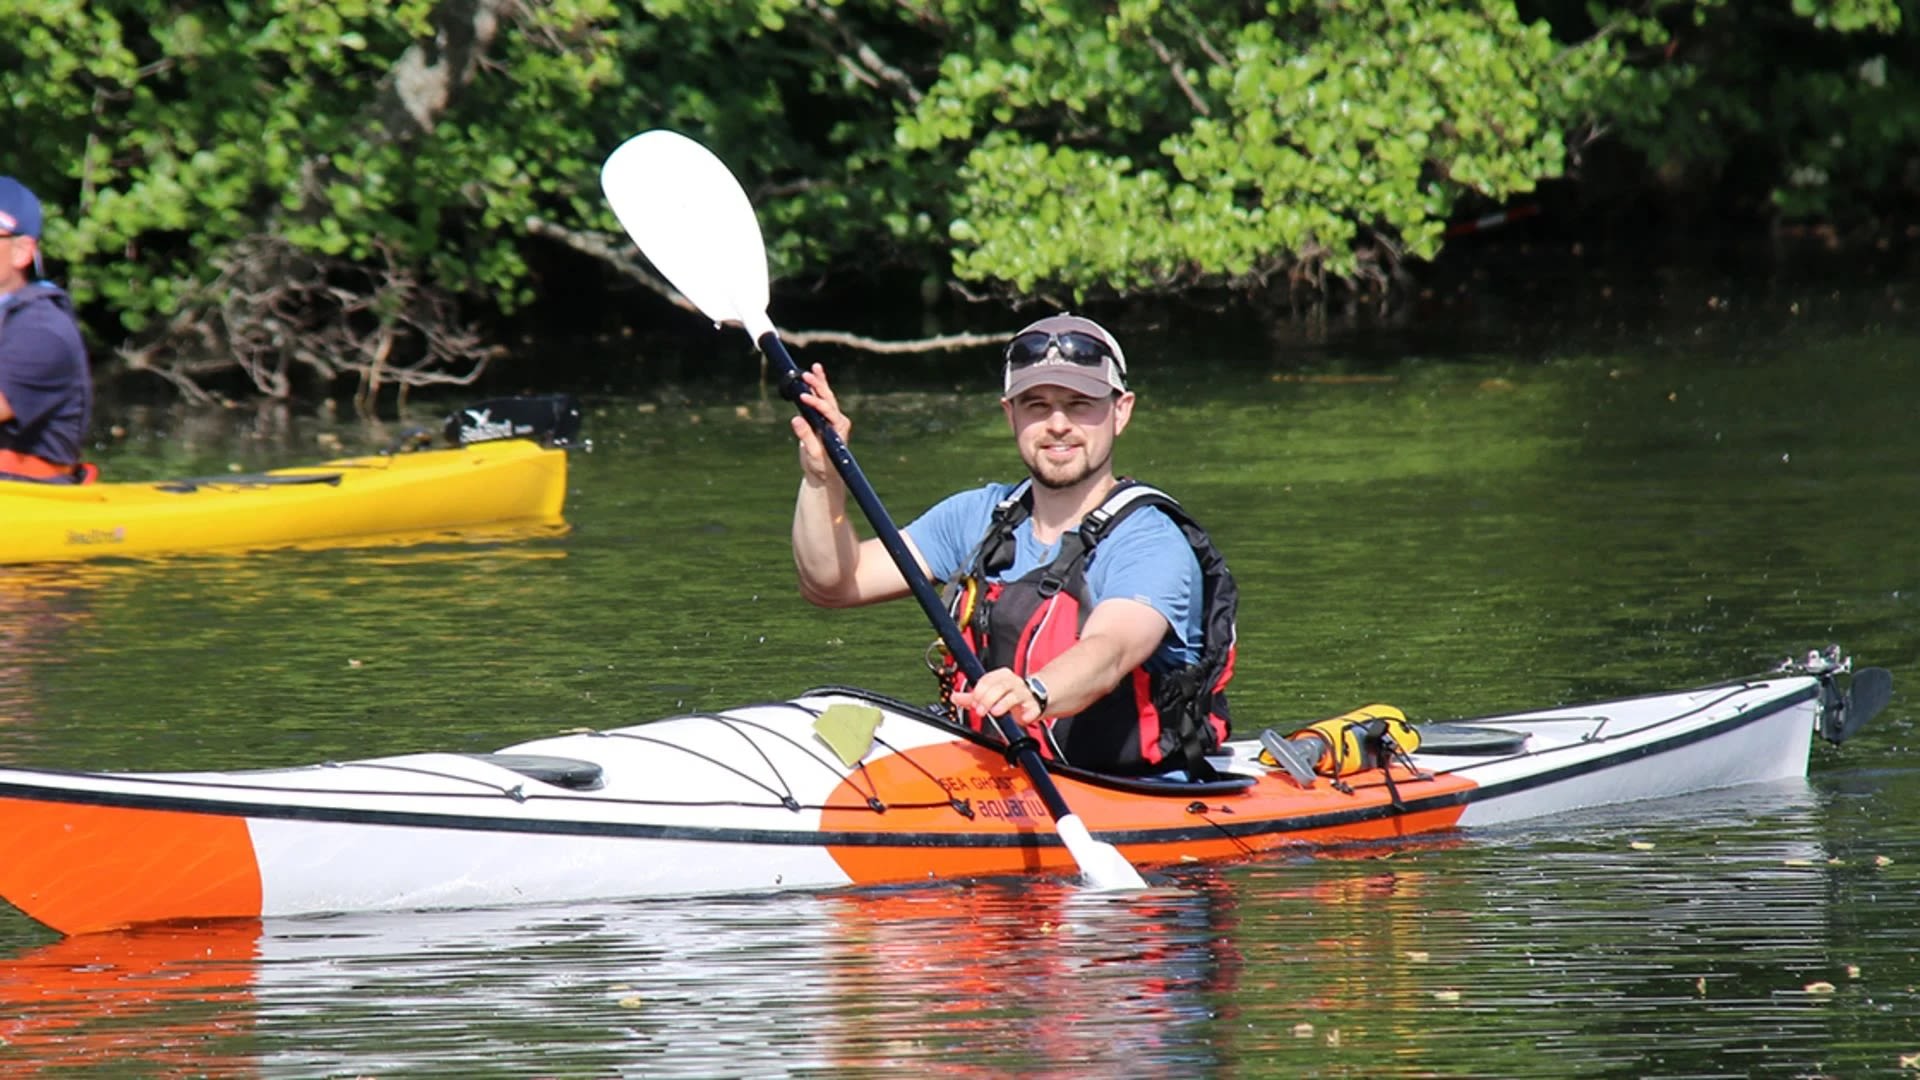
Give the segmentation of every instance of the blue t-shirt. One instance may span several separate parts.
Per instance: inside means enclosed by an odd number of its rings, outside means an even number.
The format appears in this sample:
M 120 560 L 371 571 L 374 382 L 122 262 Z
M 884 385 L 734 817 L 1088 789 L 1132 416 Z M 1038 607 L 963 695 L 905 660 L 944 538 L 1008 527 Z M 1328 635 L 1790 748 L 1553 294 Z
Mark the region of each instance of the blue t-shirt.
M 1202 646 L 1204 581 L 1199 562 L 1178 526 L 1157 508 L 1147 507 L 1126 516 L 1095 548 L 1086 565 L 1085 576 L 1091 604 L 1118 597 L 1147 604 L 1167 619 L 1171 630 L 1146 665 L 1151 671 L 1170 671 L 1197 661 Z M 936 581 L 948 581 L 962 570 L 991 525 L 993 510 L 1017 485 L 991 484 L 947 497 L 905 527 Z M 1035 539 L 1030 517 L 1014 528 L 1015 558 L 997 580 L 1016 580 L 1051 562 L 1059 550 L 1059 542 L 1044 546 Z
M 92 389 L 85 349 L 76 323 L 61 291 L 49 285 L 34 283 L 0 297 L 0 395 L 4 395 L 15 416 L 0 425 L 0 447 L 62 464 L 75 464 L 81 460 L 91 407 Z

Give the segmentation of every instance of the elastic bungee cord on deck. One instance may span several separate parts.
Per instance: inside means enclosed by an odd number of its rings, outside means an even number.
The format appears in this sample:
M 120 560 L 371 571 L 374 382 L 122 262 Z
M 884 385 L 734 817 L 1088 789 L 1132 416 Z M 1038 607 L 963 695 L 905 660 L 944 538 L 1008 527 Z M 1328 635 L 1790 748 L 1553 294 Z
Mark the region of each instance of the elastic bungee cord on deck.
M 845 772 L 811 744 L 757 722 L 721 713 L 695 713 L 663 719 L 706 719 L 740 735 L 761 758 L 773 783 L 711 755 L 674 742 L 635 731 L 584 731 L 587 737 L 628 740 L 682 753 L 767 792 L 772 804 L 733 799 L 675 800 L 525 791 L 525 784 L 510 785 L 447 770 L 387 762 L 325 762 L 319 767 L 334 769 L 364 769 L 415 775 L 477 787 L 520 803 L 538 800 L 609 805 L 760 808 L 776 805 L 790 811 L 851 809 L 845 806 L 803 804 L 792 793 L 792 786 L 748 728 L 802 751 L 807 758 L 860 792 L 866 810 L 878 814 L 892 808 L 909 809 L 949 808 L 969 821 L 977 816 L 969 800 L 954 796 L 912 755 L 875 738 L 875 742 L 906 762 L 943 796 L 936 801 L 889 802 L 880 798 L 878 787 L 864 761 Z M 396 794 L 391 790 L 318 789 L 292 785 L 218 784 L 196 781 L 194 786 L 230 788 L 252 792 L 377 796 Z M 417 791 L 405 793 L 413 799 L 470 799 L 465 793 Z M 819 712 L 794 702 L 774 702 L 806 713 L 817 717 Z M 170 782 L 156 777 L 154 783 Z

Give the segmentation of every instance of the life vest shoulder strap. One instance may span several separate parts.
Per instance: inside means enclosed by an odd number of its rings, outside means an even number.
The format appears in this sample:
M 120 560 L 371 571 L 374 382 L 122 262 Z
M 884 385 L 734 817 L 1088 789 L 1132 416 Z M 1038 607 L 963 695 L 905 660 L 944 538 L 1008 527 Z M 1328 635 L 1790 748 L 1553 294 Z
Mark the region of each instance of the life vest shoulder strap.
M 1016 555 L 1013 534 L 1018 525 L 1031 516 L 1033 499 L 1031 478 L 1019 483 L 995 506 L 987 533 L 979 540 L 962 573 L 983 581 L 1012 565 Z
M 1203 600 L 1207 654 L 1224 654 L 1234 643 L 1235 633 L 1234 618 L 1237 611 L 1237 589 L 1224 557 L 1215 546 L 1205 529 L 1171 496 L 1153 486 L 1126 479 L 1087 518 L 1080 530 L 1089 552 L 1124 519 L 1137 510 L 1151 506 L 1168 516 L 1181 531 L 1200 564 L 1206 594 Z
M 1149 506 L 1158 508 L 1179 526 L 1203 562 L 1203 571 L 1210 571 L 1202 548 L 1212 548 L 1204 531 L 1174 498 L 1156 487 L 1124 477 L 1099 505 L 1085 516 L 1076 531 L 1078 543 L 1064 543 L 1052 566 L 1058 570 L 1089 555 L 1106 536 L 1132 513 Z M 983 578 L 1013 565 L 1013 532 L 1020 524 L 1031 517 L 1033 504 L 1032 479 L 1024 480 L 996 505 L 988 530 L 969 561 L 969 571 Z
M 1149 506 L 1160 508 L 1179 525 L 1192 522 L 1177 501 L 1163 491 L 1141 482 L 1123 478 L 1100 504 L 1084 517 L 1078 531 L 1089 552 L 1122 521 L 1138 509 Z

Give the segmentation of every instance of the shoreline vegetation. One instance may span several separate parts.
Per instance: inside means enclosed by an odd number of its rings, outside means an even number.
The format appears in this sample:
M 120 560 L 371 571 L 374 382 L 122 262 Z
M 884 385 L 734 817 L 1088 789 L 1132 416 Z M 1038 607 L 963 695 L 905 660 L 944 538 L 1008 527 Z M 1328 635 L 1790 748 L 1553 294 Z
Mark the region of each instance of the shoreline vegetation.
M 539 381 L 521 346 L 531 340 L 673 334 L 674 298 L 626 242 L 597 188 L 600 159 L 634 131 L 665 126 L 698 137 L 739 172 L 767 229 L 777 314 L 794 342 L 875 355 L 986 349 L 1008 308 L 1240 310 L 1264 319 L 1403 318 L 1602 267 L 1582 289 L 1662 265 L 1861 277 L 1908 273 L 1920 248 L 1920 74 L 1908 67 L 1920 26 L 1897 0 L 1803 0 L 1762 10 L 1718 0 L 1607 3 L 1397 0 L 1361 5 L 1280 4 L 1250 19 L 1239 6 L 1034 0 L 991 13 L 954 0 L 907 6 L 806 0 L 628 8 L 608 0 L 407 0 L 381 5 L 278 0 L 202 14 L 147 0 L 112 0 L 83 7 L 0 5 L 0 63 L 22 76 L 2 112 L 23 150 L 5 165 L 48 204 L 48 268 L 81 302 L 103 382 L 191 402 L 332 403 L 370 417 L 427 396 Z

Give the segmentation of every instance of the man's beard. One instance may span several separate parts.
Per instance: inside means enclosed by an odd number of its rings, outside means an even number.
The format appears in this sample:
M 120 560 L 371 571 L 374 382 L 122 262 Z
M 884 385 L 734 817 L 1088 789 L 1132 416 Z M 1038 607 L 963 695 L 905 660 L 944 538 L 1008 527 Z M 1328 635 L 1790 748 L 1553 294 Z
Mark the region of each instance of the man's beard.
M 1050 490 L 1066 490 L 1077 486 L 1098 474 L 1110 459 L 1111 454 L 1099 461 L 1084 457 L 1078 460 L 1083 463 L 1067 472 L 1058 467 L 1048 467 L 1044 457 L 1044 450 L 1036 450 L 1032 458 L 1026 461 L 1031 476 L 1036 484 Z

